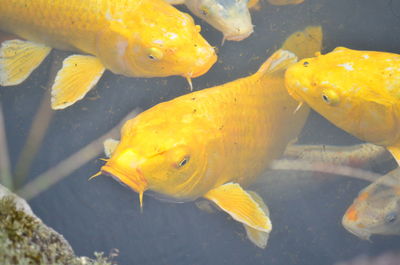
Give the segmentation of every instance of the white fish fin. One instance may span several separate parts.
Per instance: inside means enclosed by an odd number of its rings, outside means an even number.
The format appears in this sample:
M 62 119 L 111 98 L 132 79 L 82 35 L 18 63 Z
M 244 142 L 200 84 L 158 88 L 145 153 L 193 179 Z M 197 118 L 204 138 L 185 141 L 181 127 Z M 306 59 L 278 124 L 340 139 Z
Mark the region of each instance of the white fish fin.
M 205 200 L 201 199 L 203 200 L 196 200 L 195 203 L 196 207 L 203 211 L 211 214 L 216 212 L 216 207 L 213 207 L 213 203 L 211 201 Z
M 264 74 L 268 74 L 283 70 L 297 61 L 297 58 L 295 54 L 289 51 L 280 49 L 270 56 L 261 66 L 257 72 L 257 73 Z
M 111 138 L 107 138 L 103 143 L 104 148 L 104 152 L 107 158 L 110 158 L 114 152 L 120 142 L 120 141 Z
M 2 43 L 0 49 L 0 86 L 8 86 L 17 85 L 21 83 L 37 68 L 50 52 L 52 48 L 40 44 L 22 40 L 16 39 L 12 40 L 7 40 Z
M 266 248 L 268 242 L 269 236 L 270 233 L 266 232 L 260 231 L 249 226 L 245 224 L 243 224 L 244 227 L 246 231 L 246 234 L 249 240 L 258 247 L 263 249 Z
M 251 242 L 260 248 L 266 248 L 269 236 L 270 233 L 267 232 L 263 232 L 253 228 L 245 224 L 243 224 L 244 227 L 246 231 L 247 236 Z M 269 217 L 269 210 L 267 206 L 264 202 L 263 200 L 256 192 L 248 190 L 247 192 L 248 192 L 251 196 L 260 206 L 268 217 Z
M 254 200 L 252 196 L 243 189 L 239 184 L 235 183 L 227 183 L 209 191 L 209 192 L 204 195 L 204 197 L 212 201 L 216 204 L 223 210 L 229 214 L 232 218 L 253 228 L 257 230 L 269 233 L 272 229 L 272 225 L 269 218 L 260 205 Z
M 51 93 L 52 96 L 51 103 L 53 109 L 63 109 L 73 104 L 84 97 L 96 84 L 104 72 L 105 68 L 97 57 L 85 55 L 72 55 L 64 59 L 62 69 L 58 71 Z

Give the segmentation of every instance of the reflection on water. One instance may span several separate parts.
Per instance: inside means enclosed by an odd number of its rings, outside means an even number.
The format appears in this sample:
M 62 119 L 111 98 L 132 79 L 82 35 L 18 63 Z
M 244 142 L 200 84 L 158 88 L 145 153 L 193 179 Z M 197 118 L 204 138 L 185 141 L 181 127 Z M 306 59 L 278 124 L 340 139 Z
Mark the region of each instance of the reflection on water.
M 79 255 L 91 255 L 95 250 L 107 253 L 116 247 L 121 253 L 116 260 L 121 264 L 331 264 L 364 254 L 375 255 L 389 251 L 399 251 L 400 238 L 393 236 L 372 236 L 372 242 L 361 240 L 348 232 L 341 226 L 341 218 L 360 190 L 370 183 L 364 181 L 334 176 L 330 174 L 293 171 L 271 171 L 266 173 L 262 183 L 254 188 L 267 202 L 274 227 L 265 250 L 258 249 L 249 242 L 242 227 L 221 212 L 210 213 L 199 210 L 194 203 L 177 204 L 165 203 L 147 196 L 143 213 L 140 212 L 137 194 L 121 186 L 111 178 L 103 176 L 88 182 L 88 178 L 98 171 L 103 162 L 97 159 L 71 161 L 76 165 L 81 162 L 83 166 L 70 173 L 58 168 L 48 174 L 57 178 L 63 174 L 69 175 L 30 200 L 33 211 L 46 223 L 65 236 Z M 34 179 L 103 135 L 119 123 L 127 114 L 136 109 L 146 109 L 160 102 L 188 93 L 186 80 L 178 77 L 145 79 L 127 78 L 106 72 L 95 89 L 83 100 L 68 109 L 52 113 L 44 111 L 33 121 L 46 95 L 46 89 L 56 54 L 52 55 L 21 85 L 14 87 L 1 87 L 0 95 L 5 121 L 8 147 L 13 172 L 19 167 L 19 181 L 23 183 Z M 255 33 L 242 42 L 227 42 L 220 48 L 221 34 L 199 20 L 206 39 L 219 48 L 219 61 L 206 75 L 193 80 L 194 90 L 221 84 L 254 72 L 259 66 L 283 41 L 289 34 L 311 24 L 321 24 L 325 34 L 324 51 L 329 51 L 338 46 L 400 53 L 399 17 L 396 12 L 400 6 L 394 1 L 355 0 L 349 1 L 307 0 L 302 5 L 279 7 L 261 3 L 261 9 L 252 13 Z M 356 139 L 341 131 L 313 112 L 298 140 L 302 144 L 327 144 L 344 145 L 361 143 Z M 380 174 L 390 171 L 395 165 L 393 160 L 385 160 L 371 164 L 365 168 Z M 31 162 L 22 163 L 19 157 L 30 155 L 23 153 L 26 139 L 33 139 L 30 150 L 38 150 Z M 39 135 L 30 135 L 32 123 L 37 124 Z M 40 130 L 45 131 L 47 119 L 49 128 L 40 140 Z M 103 149 L 97 145 L 97 150 L 88 157 L 94 156 Z

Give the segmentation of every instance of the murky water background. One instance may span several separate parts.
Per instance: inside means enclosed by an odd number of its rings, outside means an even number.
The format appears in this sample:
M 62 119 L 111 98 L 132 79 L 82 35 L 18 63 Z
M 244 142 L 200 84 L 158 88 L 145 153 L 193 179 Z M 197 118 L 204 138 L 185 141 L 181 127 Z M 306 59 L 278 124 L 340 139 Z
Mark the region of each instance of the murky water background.
M 267 183 L 256 188 L 269 206 L 274 227 L 266 250 L 258 249 L 247 240 L 242 226 L 220 211 L 212 214 L 201 211 L 193 203 L 177 204 L 165 203 L 148 196 L 144 197 L 144 212 L 140 213 L 137 193 L 125 188 L 109 177 L 103 176 L 87 182 L 88 177 L 98 171 L 103 163 L 99 160 L 92 160 L 69 176 L 30 201 L 33 211 L 47 224 L 65 236 L 78 255 L 91 255 L 95 251 L 109 252 L 113 248 L 119 249 L 120 254 L 116 261 L 120 264 L 294 264 L 330 264 L 362 254 L 374 255 L 391 250 L 400 250 L 400 237 L 374 236 L 371 242 L 360 240 L 343 229 L 340 222 L 342 215 L 361 189 L 369 183 L 351 179 L 310 173 L 274 172 L 266 174 Z M 211 44 L 219 47 L 219 61 L 205 76 L 192 80 L 195 90 L 224 83 L 254 72 L 261 64 L 284 40 L 288 35 L 309 25 L 322 25 L 324 32 L 324 51 L 328 52 L 337 46 L 400 53 L 400 0 L 305 0 L 304 4 L 296 6 L 274 7 L 263 2 L 261 10 L 252 13 L 256 31 L 251 37 L 241 42 L 225 42 L 224 46 L 220 47 L 222 35 L 200 21 L 203 35 Z M 136 108 L 146 109 L 160 102 L 188 93 L 186 80 L 178 77 L 145 79 L 126 78 L 107 72 L 94 90 L 86 98 L 66 110 L 56 112 L 29 175 L 30 179 L 51 167 L 104 133 L 120 121 L 127 113 Z M 45 92 L 51 61 L 51 56 L 21 86 L 0 88 L 0 98 L 4 108 L 11 161 L 15 165 L 29 131 L 31 122 Z M 300 137 L 300 143 L 315 144 L 352 144 L 360 142 L 336 128 L 313 112 Z M 389 170 L 388 163 L 374 169 L 383 174 Z

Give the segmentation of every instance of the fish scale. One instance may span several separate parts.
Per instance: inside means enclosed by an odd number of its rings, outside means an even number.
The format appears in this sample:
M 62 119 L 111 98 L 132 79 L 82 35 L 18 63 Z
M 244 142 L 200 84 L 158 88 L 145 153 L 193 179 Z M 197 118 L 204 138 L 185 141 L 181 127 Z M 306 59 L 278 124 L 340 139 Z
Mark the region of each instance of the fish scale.
M 34 1 L 24 0 L 0 0 L 0 29 L 8 32 L 12 32 L 24 38 L 44 43 L 58 49 L 77 50 L 93 53 L 95 49 L 96 36 L 100 30 L 108 25 L 107 17 L 106 16 L 107 12 L 117 12 L 120 10 L 132 10 L 138 5 L 139 1 L 112 1 L 106 0 L 88 1 L 72 0 L 68 1 L 54 0 L 55 1 L 47 0 Z

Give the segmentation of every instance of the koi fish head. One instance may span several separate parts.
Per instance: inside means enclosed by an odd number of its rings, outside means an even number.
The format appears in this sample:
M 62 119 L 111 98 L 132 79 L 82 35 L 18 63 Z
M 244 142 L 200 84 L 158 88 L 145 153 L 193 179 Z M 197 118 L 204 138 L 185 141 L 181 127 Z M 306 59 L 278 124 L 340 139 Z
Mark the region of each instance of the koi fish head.
M 121 21 L 114 18 L 110 18 L 110 35 L 103 34 L 102 41 L 108 45 L 113 45 L 111 51 L 106 49 L 99 49 L 100 57 L 109 57 L 110 63 L 108 68 L 115 72 L 129 76 L 152 77 L 162 77 L 176 75 L 192 78 L 199 76 L 207 72 L 216 61 L 217 57 L 214 49 L 200 34 L 201 27 L 194 24 L 193 19 L 188 15 L 179 11 L 164 1 L 143 1 L 137 9 L 130 16 L 126 16 Z
M 253 27 L 250 14 L 247 6 L 248 0 L 227 0 L 223 1 L 209 0 L 190 0 L 185 2 L 188 8 L 196 15 L 209 23 L 215 28 L 223 33 L 224 39 L 238 41 L 245 39 L 253 32 Z
M 382 184 L 377 184 L 373 183 L 361 192 L 348 209 L 342 219 L 343 226 L 350 232 L 362 239 L 368 240 L 372 234 L 392 235 L 400 234 L 400 193 L 395 191 L 395 188 Z
M 147 190 L 151 191 L 166 199 L 178 201 L 183 201 L 195 199 L 205 193 L 202 185 L 208 185 L 204 178 L 207 169 L 206 142 L 207 137 L 198 137 L 207 134 L 202 127 L 201 121 L 197 127 L 191 120 L 190 113 L 192 109 L 185 109 L 172 113 L 164 107 L 168 102 L 156 106 L 125 123 L 121 133 L 121 141 L 106 164 L 102 167 L 101 171 L 116 178 L 140 194 Z M 188 114 L 182 116 L 179 112 Z
M 393 113 L 392 104 L 371 84 L 366 81 L 371 79 L 365 71 L 367 69 L 357 69 L 361 63 L 356 61 L 362 59 L 362 52 L 358 51 L 354 51 L 344 48 L 336 48 L 334 51 L 325 55 L 317 54 L 317 57 L 305 59 L 289 67 L 286 73 L 285 80 L 287 89 L 290 95 L 298 101 L 307 103 L 313 109 L 337 126 L 361 139 L 377 144 L 386 145 L 392 141 L 393 135 L 397 135 L 396 121 Z

